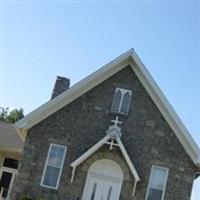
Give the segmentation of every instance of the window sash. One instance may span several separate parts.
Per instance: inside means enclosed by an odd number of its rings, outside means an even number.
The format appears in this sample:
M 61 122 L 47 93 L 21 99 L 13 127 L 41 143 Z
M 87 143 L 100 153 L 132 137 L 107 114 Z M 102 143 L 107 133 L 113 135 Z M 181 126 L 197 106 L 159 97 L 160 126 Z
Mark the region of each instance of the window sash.
M 113 99 L 111 111 L 115 113 L 119 113 L 120 109 L 119 111 L 122 97 L 122 94 L 120 90 L 115 90 L 114 96 Z
M 45 164 L 41 181 L 41 186 L 53 189 L 58 189 L 58 187 L 61 175 L 66 153 L 67 148 L 64 146 L 56 144 L 50 144 L 49 148 L 48 153 Z M 54 174 L 56 180 L 55 181 L 51 179 L 53 177 Z M 52 177 L 48 178 L 49 173 Z M 51 158 L 52 155 L 54 155 L 55 156 Z M 59 156 L 59 151 L 61 151 L 60 154 Z M 57 151 L 55 155 L 55 153 L 56 149 Z M 51 183 L 50 179 L 51 180 L 53 181 Z M 54 184 L 51 184 L 52 183 Z
M 163 190 L 156 189 L 150 188 L 149 189 L 149 193 L 147 199 L 148 200 L 158 200 L 162 199 L 163 194 Z
M 47 163 L 47 165 L 55 167 L 60 168 L 64 154 L 65 149 L 62 147 L 55 145 L 53 145 L 51 149 Z
M 57 185 L 57 183 L 58 181 L 60 168 L 58 168 L 47 165 L 46 168 L 44 177 L 43 181 L 43 185 L 51 187 L 56 187 Z
M 115 113 L 128 114 L 128 112 L 130 105 L 132 95 L 132 91 L 130 90 L 125 89 L 121 88 L 116 88 L 115 91 L 112 104 L 111 111 Z M 128 101 L 126 102 L 124 100 L 124 98 L 127 93 L 128 93 L 129 97 Z M 120 92 L 120 96 L 118 95 L 117 97 L 118 92 Z M 122 103 L 127 103 L 126 105 L 122 105 L 124 104 Z M 117 98 L 121 97 L 120 98 L 120 99 Z
M 123 94 L 121 101 L 120 109 L 120 113 L 128 114 L 128 112 L 130 104 L 131 99 L 131 95 L 127 90 L 127 92 Z
M 166 186 L 168 177 L 169 169 L 164 167 L 154 166 L 152 166 L 150 177 L 148 185 L 148 187 L 145 200 L 163 200 L 165 193 Z M 163 179 L 161 185 L 162 183 L 162 187 L 158 186 L 157 187 L 155 183 L 159 178 L 155 176 L 159 174 L 160 173 L 156 173 L 156 170 L 160 170 L 164 171 L 164 177 L 160 177 Z

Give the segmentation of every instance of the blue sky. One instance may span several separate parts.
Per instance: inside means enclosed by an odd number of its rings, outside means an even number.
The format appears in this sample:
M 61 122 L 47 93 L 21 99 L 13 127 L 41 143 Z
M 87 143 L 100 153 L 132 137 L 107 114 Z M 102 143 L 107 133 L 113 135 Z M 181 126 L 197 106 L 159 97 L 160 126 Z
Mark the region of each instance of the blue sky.
M 63 1 L 28 1 L 24 2 L 8 1 L 1 1 L 1 64 L 0 88 L 1 106 L 13 108 L 24 108 L 25 113 L 28 113 L 46 101 L 49 100 L 54 82 L 57 75 L 70 77 L 72 85 L 73 84 L 129 49 L 133 47 L 167 97 L 194 138 L 196 142 L 200 145 L 200 29 L 200 3 L 196 1 L 132 1 L 121 3 L 118 1 L 104 1 L 101 3 L 97 1 L 77 2 L 75 3 Z M 198 200 L 200 196 L 200 180 L 195 183 L 193 200 Z

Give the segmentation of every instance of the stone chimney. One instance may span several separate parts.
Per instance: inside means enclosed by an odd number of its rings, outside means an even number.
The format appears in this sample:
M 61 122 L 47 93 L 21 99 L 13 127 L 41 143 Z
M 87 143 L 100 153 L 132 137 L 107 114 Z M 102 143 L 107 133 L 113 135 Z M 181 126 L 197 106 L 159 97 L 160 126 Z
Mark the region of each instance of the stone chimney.
M 57 76 L 56 83 L 55 81 L 54 87 L 51 98 L 51 100 L 58 96 L 59 95 L 64 92 L 68 89 L 69 89 L 70 83 L 70 79 L 69 79 L 65 77 L 63 77 Z

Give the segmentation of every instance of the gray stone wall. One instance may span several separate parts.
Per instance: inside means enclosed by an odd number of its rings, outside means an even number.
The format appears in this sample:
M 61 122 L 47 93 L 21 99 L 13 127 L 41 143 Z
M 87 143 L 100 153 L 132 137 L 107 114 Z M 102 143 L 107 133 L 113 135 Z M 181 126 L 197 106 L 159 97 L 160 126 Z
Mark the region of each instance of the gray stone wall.
M 99 152 L 101 158 L 106 157 L 114 158 L 111 154 L 115 154 L 117 158 L 121 157 L 121 162 L 119 158 L 117 162 L 124 166 L 123 168 L 128 178 L 124 180 L 120 200 L 128 200 L 132 199 L 131 194 L 134 180 L 127 170 L 126 163 L 123 164 L 123 159 L 117 149 L 110 152 L 104 148 L 89 159 L 88 166 L 84 164 L 78 167 L 76 173 L 74 183 L 70 183 L 72 170 L 70 164 L 80 156 L 103 137 L 110 124 L 111 119 L 115 118 L 115 115 L 110 112 L 114 91 L 116 87 L 120 87 L 133 90 L 133 94 L 130 109 L 128 116 L 120 115 L 120 120 L 124 122 L 121 126 L 123 134 L 122 140 L 134 165 L 136 168 L 141 179 L 138 185 L 134 200 L 144 200 L 146 193 L 151 169 L 152 165 L 157 165 L 169 168 L 169 175 L 166 189 L 165 200 L 189 200 L 190 196 L 195 168 L 189 157 L 173 132 L 159 111 L 130 67 L 129 66 L 111 77 L 76 100 L 63 108 L 34 127 L 30 129 L 28 135 L 24 150 L 24 155 L 18 175 L 14 184 L 13 194 L 27 194 L 34 199 L 38 199 L 43 196 L 47 199 L 80 200 L 84 187 L 87 174 L 87 169 L 93 160 L 99 157 Z M 40 186 L 41 178 L 50 142 L 67 146 L 68 149 L 58 190 L 47 189 Z

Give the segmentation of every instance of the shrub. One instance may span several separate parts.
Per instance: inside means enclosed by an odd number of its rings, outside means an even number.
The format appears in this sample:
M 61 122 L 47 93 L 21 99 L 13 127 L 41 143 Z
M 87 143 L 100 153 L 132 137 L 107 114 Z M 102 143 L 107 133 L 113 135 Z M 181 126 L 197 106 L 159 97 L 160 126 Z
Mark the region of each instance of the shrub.
M 23 197 L 19 199 L 21 200 L 33 200 L 31 198 L 27 196 L 23 196 Z

